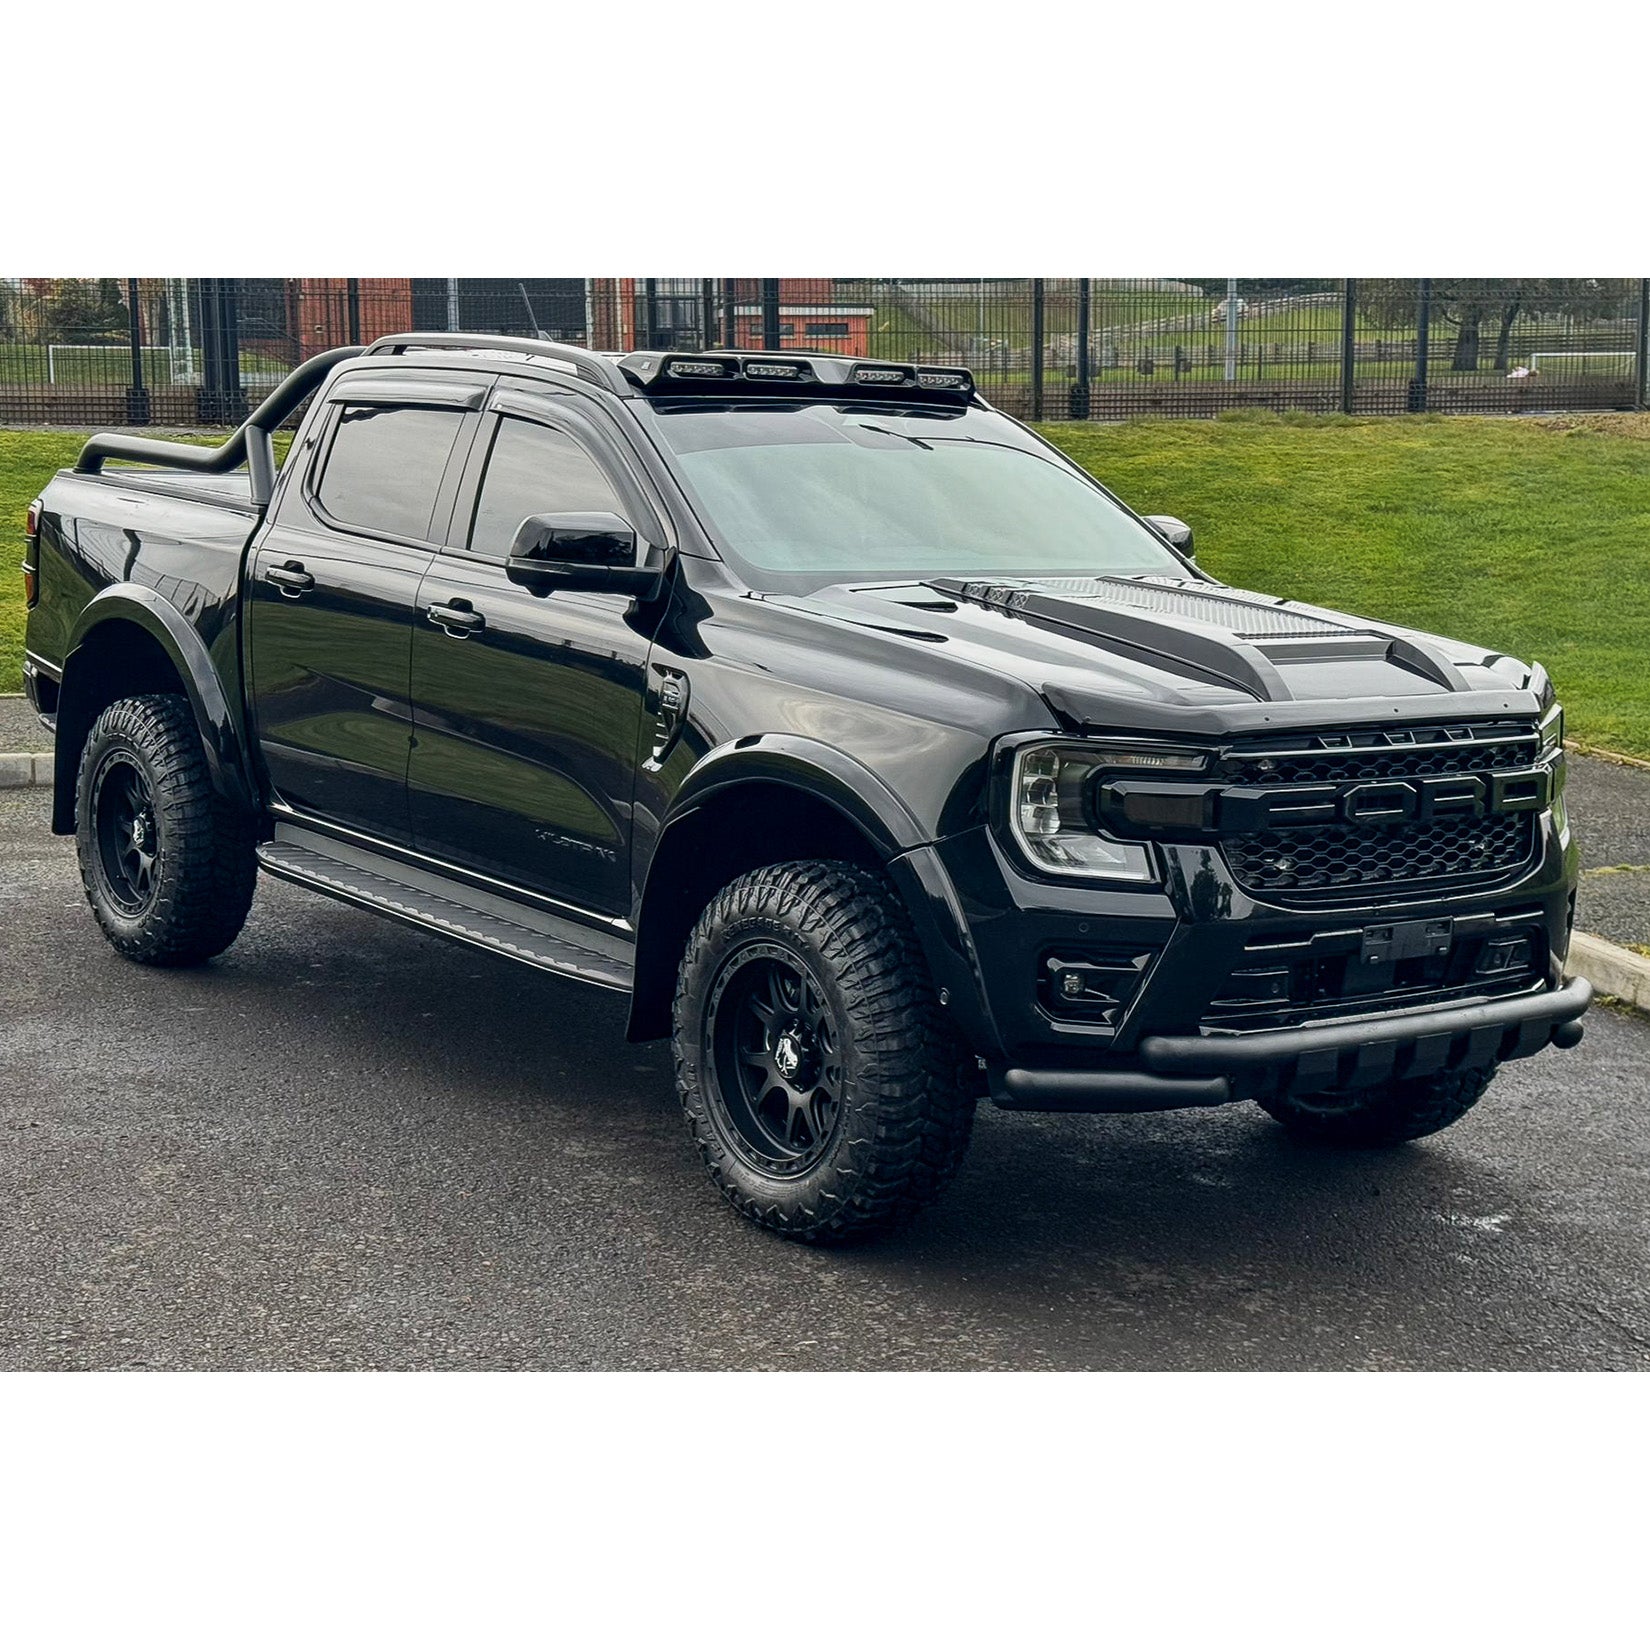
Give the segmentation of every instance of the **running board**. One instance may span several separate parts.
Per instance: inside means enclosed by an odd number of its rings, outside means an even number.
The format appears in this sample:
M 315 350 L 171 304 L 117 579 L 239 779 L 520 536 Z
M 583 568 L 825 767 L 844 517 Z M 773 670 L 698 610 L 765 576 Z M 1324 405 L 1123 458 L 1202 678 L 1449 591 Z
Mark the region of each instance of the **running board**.
M 533 906 L 300 827 L 279 824 L 274 840 L 258 847 L 261 869 L 279 878 L 319 891 L 343 901 L 548 972 L 615 990 L 631 991 L 635 948 L 627 934 L 607 933 L 552 915 Z

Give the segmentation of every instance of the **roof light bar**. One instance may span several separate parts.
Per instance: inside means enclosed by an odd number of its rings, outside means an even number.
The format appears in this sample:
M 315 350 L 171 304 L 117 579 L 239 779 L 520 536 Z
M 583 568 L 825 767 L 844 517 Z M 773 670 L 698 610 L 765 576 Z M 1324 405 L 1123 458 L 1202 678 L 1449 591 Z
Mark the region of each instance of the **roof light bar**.
M 814 396 L 836 392 L 878 400 L 951 405 L 970 403 L 975 393 L 972 375 L 963 368 L 933 368 L 826 353 L 743 353 L 711 347 L 702 352 L 635 352 L 617 359 L 615 365 L 633 387 L 654 395 L 688 394 Z

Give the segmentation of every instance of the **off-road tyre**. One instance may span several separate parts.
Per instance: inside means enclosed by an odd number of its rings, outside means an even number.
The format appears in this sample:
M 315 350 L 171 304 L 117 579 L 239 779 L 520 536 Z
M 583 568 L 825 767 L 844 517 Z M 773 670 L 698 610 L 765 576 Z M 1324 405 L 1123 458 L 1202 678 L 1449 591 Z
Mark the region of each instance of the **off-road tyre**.
M 674 1007 L 674 1050 L 678 1090 L 688 1128 L 713 1181 L 736 1210 L 758 1225 L 787 1237 L 815 1244 L 843 1243 L 895 1230 L 938 1196 L 958 1171 L 970 1137 L 975 1107 L 974 1065 L 942 1008 L 902 904 L 883 875 L 838 861 L 799 861 L 766 867 L 738 877 L 714 897 L 693 929 L 681 961 Z M 794 1087 L 781 1078 L 782 1023 L 763 1019 L 762 1008 L 810 997 L 819 998 L 812 1056 L 821 1086 L 806 1104 L 795 1099 L 811 1082 L 805 1065 Z M 754 1057 L 738 1058 L 741 1027 Z M 798 1128 L 790 1135 L 774 1119 L 789 1116 Z M 762 1110 L 749 1097 L 768 1086 Z M 835 1092 L 834 1113 L 820 1097 Z
M 241 931 L 253 897 L 257 870 L 253 830 L 214 790 L 190 705 L 181 695 L 154 694 L 122 700 L 102 711 L 87 735 L 77 772 L 77 849 L 83 883 L 92 911 L 112 947 L 132 961 L 159 966 L 185 966 L 205 961 L 226 949 Z
M 1321 1145 L 1364 1148 L 1389 1146 L 1435 1134 L 1459 1121 L 1482 1096 L 1497 1071 L 1495 1066 L 1449 1072 L 1433 1077 L 1404 1080 L 1365 1090 L 1332 1091 L 1317 1095 L 1259 1099 L 1258 1104 L 1298 1139 Z

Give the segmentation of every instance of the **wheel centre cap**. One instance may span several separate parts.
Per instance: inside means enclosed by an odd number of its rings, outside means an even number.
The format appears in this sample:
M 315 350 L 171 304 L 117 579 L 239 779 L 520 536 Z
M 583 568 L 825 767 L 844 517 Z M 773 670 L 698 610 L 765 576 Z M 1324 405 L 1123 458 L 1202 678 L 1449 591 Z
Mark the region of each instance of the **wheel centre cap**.
M 148 823 L 145 817 L 140 814 L 134 818 L 132 826 L 132 839 L 135 846 L 139 848 L 145 847 L 148 839 Z
M 774 1050 L 774 1061 L 781 1075 L 787 1079 L 794 1079 L 803 1066 L 804 1050 L 800 1036 L 795 1030 L 787 1030 L 777 1040 Z

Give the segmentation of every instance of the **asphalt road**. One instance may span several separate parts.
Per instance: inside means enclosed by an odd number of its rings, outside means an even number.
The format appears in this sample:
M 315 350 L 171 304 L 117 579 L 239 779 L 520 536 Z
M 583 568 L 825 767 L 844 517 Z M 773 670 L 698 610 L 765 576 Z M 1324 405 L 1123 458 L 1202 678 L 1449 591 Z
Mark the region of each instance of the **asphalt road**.
M 1642 1114 L 1650 1088 L 1650 1022 L 1596 1010 L 1582 1049 L 1509 1067 L 1473 1116 L 1436 1141 L 1373 1156 L 1295 1148 L 1252 1106 L 1134 1118 L 1017 1117 L 985 1109 L 960 1183 L 915 1229 L 874 1248 L 822 1253 L 770 1239 L 732 1216 L 703 1177 L 677 1117 L 664 1048 L 624 1045 L 619 1002 L 409 931 L 294 888 L 266 882 L 242 941 L 214 966 L 179 974 L 135 968 L 108 951 L 84 906 L 69 844 L 47 836 L 44 792 L 0 792 L 0 1367 L 15 1368 L 1650 1368 L 1650 1156 Z

